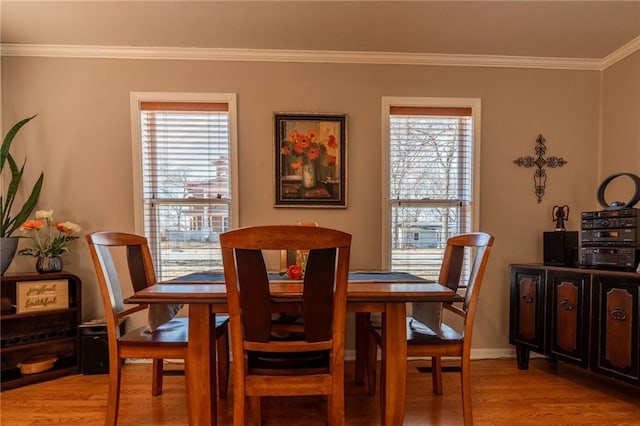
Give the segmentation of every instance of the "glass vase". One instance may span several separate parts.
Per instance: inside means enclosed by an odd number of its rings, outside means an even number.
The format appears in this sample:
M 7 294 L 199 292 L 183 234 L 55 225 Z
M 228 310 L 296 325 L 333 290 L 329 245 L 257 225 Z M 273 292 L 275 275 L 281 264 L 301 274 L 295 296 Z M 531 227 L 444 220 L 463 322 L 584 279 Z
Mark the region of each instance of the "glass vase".
M 63 264 L 62 259 L 59 255 L 55 257 L 37 257 L 36 268 L 37 272 L 42 273 L 48 273 L 61 272 L 63 268 Z
M 302 183 L 304 188 L 314 188 L 316 185 L 316 166 L 314 161 L 310 161 L 308 162 L 304 162 L 302 166 Z

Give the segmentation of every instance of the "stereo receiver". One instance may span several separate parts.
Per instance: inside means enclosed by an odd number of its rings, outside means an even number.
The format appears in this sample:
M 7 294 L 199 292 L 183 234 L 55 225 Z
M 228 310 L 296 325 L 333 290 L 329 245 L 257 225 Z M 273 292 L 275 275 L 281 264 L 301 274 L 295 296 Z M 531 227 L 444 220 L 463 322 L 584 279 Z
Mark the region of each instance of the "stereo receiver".
M 582 245 L 583 247 L 592 246 L 637 246 L 640 239 L 640 228 L 612 228 L 610 229 L 589 229 L 581 231 Z
M 583 266 L 598 267 L 607 267 L 616 268 L 633 269 L 638 262 L 638 250 L 634 248 L 609 248 L 590 247 L 586 248 L 581 248 L 581 262 Z
M 624 209 L 583 212 L 581 216 L 581 226 L 580 265 L 588 267 L 593 267 L 634 269 L 638 264 L 640 260 L 640 210 L 633 208 Z

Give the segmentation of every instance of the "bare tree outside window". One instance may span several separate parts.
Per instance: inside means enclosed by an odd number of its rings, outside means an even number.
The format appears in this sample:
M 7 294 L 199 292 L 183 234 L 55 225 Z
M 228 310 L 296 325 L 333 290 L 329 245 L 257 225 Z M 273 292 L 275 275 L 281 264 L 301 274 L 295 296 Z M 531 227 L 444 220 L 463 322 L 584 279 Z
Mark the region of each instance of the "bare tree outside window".
M 229 160 L 230 156 L 228 115 L 226 111 L 185 110 L 178 104 L 161 104 L 162 109 L 141 110 L 144 211 L 145 234 L 149 240 L 159 279 L 169 279 L 191 272 L 221 268 L 218 240 L 219 233 L 225 231 L 229 223 L 230 207 L 230 191 Z
M 440 116 L 391 114 L 389 125 L 390 132 L 389 149 L 389 194 L 391 206 L 391 238 L 392 268 L 407 270 L 427 278 L 437 278 L 440 260 L 448 237 L 469 230 L 469 204 L 471 200 L 470 116 Z

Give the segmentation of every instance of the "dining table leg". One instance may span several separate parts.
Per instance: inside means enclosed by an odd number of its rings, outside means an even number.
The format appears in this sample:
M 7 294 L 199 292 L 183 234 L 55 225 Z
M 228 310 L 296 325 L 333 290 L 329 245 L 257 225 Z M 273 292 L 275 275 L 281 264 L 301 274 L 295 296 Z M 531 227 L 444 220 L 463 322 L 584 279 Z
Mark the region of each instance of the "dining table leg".
M 406 303 L 386 303 L 382 318 L 382 375 L 381 379 L 382 383 L 381 389 L 383 401 L 381 413 L 382 419 L 382 425 L 389 426 L 403 425 L 406 392 L 407 374 L 406 314 Z
M 189 322 L 186 371 L 189 425 L 217 425 L 217 408 L 215 354 L 214 346 L 215 342 L 213 330 L 215 326 L 215 316 L 211 312 L 211 306 L 207 304 L 189 304 Z
M 366 365 L 368 358 L 368 351 L 369 347 L 368 340 L 368 332 L 370 313 L 366 312 L 356 312 L 355 317 L 355 382 L 358 384 L 363 384 L 366 371 Z

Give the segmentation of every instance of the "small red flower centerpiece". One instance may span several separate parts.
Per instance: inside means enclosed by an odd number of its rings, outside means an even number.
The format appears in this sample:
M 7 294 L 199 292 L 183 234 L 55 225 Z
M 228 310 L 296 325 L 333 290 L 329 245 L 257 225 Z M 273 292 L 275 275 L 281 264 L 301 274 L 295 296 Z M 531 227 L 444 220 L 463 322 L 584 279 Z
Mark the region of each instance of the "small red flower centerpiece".
M 302 267 L 296 264 L 294 264 L 289 266 L 286 273 L 289 278 L 292 279 L 297 280 L 302 279 L 303 275 L 303 271 Z

